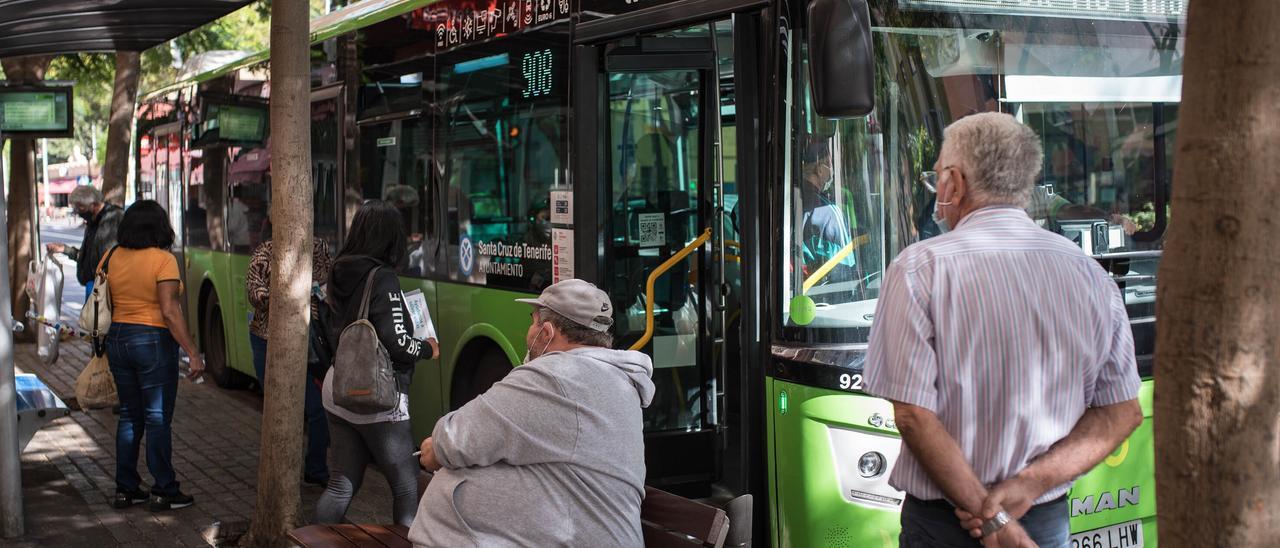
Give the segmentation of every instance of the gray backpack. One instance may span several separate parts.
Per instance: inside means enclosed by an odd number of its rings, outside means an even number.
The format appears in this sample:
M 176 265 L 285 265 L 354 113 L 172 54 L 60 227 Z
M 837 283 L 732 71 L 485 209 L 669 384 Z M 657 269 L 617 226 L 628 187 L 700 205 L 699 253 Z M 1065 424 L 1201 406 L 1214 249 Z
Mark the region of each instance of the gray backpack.
M 339 337 L 333 363 L 332 396 L 335 404 L 354 413 L 363 414 L 377 414 L 393 410 L 399 405 L 399 396 L 395 375 L 388 352 L 379 339 L 374 326 L 367 320 L 371 293 L 378 267 L 373 269 L 368 275 L 357 319 L 344 328 Z

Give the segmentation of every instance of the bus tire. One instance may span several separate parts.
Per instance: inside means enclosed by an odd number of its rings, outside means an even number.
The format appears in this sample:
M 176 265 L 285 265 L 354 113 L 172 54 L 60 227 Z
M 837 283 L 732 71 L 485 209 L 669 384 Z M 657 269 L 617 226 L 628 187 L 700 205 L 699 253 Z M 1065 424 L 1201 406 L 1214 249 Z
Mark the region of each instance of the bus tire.
M 201 323 L 201 340 L 204 354 L 205 372 L 219 387 L 226 389 L 241 388 L 244 384 L 242 376 L 230 368 L 227 362 L 228 351 L 226 338 L 219 301 L 215 294 L 210 293 L 204 309 L 204 316 Z
M 487 390 L 494 384 L 504 378 L 512 369 L 512 364 L 504 352 L 495 345 L 487 344 L 477 352 L 478 358 L 473 361 L 460 359 L 460 363 L 473 363 L 474 365 L 455 371 L 451 395 L 451 410 L 456 410 Z

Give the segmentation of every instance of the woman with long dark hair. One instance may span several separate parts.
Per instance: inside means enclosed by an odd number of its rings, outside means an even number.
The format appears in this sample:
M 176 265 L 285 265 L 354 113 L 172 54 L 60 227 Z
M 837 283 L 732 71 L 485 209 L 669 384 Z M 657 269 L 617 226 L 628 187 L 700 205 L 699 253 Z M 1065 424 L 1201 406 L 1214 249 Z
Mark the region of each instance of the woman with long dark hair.
M 389 354 L 396 374 L 399 404 L 387 412 L 372 414 L 355 413 L 333 403 L 332 369 L 325 376 L 322 391 L 323 405 L 329 417 L 332 464 L 329 484 L 317 504 L 316 521 L 320 523 L 340 523 L 352 499 L 358 491 L 366 468 L 372 461 L 379 466 L 393 491 L 393 522 L 407 526 L 412 523 L 416 511 L 418 462 L 413 453 L 416 449 L 410 427 L 406 393 L 417 361 L 438 355 L 437 340 L 420 341 L 411 337 L 413 330 L 396 274 L 406 252 L 406 238 L 400 213 L 388 203 L 371 199 L 356 212 L 345 243 L 334 262 L 326 290 L 328 297 L 324 318 L 327 340 L 335 345 L 343 329 L 359 318 L 367 278 L 374 276 L 366 318 L 374 327 L 379 341 Z
M 190 335 L 181 305 L 183 286 L 176 259 L 169 250 L 174 242 L 175 234 L 164 209 L 154 200 L 135 202 L 124 214 L 118 232 L 118 246 L 107 252 L 97 269 L 106 271 L 112 306 L 112 322 L 106 337 L 108 362 L 117 386 L 120 402 L 116 447 L 116 496 L 113 507 L 124 508 L 149 500 L 152 512 L 191 506 L 193 497 L 181 493 L 172 464 L 172 440 L 171 427 L 177 393 L 179 346 L 190 356 L 190 377 L 197 377 L 205 367 Z M 147 442 L 146 462 L 153 479 L 149 494 L 141 488 L 141 479 L 137 471 L 138 454 L 144 434 Z

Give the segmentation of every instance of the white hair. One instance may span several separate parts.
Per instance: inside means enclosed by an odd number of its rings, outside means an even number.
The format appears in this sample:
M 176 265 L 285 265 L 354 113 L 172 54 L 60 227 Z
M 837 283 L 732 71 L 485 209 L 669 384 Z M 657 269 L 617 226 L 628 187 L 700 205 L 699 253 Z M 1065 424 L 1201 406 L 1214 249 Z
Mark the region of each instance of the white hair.
M 70 204 L 74 206 L 79 206 L 90 207 L 96 204 L 103 203 L 104 199 L 102 192 L 92 185 L 82 185 L 74 188 L 68 199 Z
M 1034 184 L 1042 169 L 1043 153 L 1039 138 L 1034 131 L 1008 114 L 991 112 L 970 115 L 954 122 L 944 130 L 944 149 L 951 152 L 951 158 L 960 166 L 977 202 L 984 205 L 1015 205 L 1023 208 L 1028 204 Z

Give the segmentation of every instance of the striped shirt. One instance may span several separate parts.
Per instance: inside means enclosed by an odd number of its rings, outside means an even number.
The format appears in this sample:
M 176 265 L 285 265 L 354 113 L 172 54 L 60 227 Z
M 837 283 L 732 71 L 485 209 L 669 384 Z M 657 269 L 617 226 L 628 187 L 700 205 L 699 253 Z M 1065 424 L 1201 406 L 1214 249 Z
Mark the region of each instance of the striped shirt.
M 1100 266 L 1069 240 L 1038 227 L 1022 210 L 1009 207 L 982 208 L 965 217 L 952 232 L 907 247 L 887 269 L 875 316 L 865 374 L 866 391 L 877 396 L 925 408 L 936 414 L 982 482 L 990 486 L 1014 475 L 1068 434 L 1089 406 L 1103 406 L 1135 399 L 1140 383 L 1136 368 L 1132 336 L 1120 290 Z M 890 484 L 922 500 L 945 498 L 907 447 L 891 472 Z M 1066 493 L 1070 482 L 1045 492 L 1036 502 L 1050 501 Z

